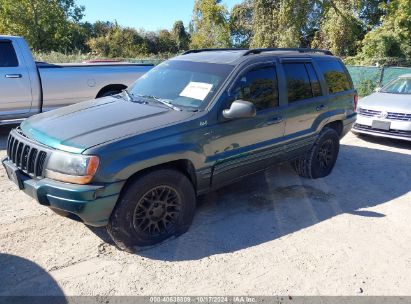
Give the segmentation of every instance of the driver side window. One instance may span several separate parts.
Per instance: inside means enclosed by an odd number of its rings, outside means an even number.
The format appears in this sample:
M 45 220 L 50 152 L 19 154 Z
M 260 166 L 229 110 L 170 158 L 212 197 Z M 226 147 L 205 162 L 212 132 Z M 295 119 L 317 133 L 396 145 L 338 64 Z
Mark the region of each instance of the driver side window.
M 233 93 L 235 100 L 243 100 L 248 101 L 254 104 L 257 110 L 262 110 L 277 107 L 279 104 L 278 83 L 276 70 L 274 66 L 266 66 L 264 67 L 258 67 L 251 70 L 241 77 L 234 88 Z

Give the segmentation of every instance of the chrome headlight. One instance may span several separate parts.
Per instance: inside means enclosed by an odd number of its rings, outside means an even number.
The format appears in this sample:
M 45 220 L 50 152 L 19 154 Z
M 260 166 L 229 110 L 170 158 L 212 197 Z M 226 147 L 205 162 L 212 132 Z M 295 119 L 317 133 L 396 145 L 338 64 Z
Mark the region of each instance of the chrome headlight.
M 45 177 L 53 179 L 70 183 L 82 184 L 86 184 L 90 182 L 97 170 L 99 165 L 99 158 L 96 156 L 83 155 L 64 152 L 59 151 L 55 151 L 51 153 L 46 165 Z

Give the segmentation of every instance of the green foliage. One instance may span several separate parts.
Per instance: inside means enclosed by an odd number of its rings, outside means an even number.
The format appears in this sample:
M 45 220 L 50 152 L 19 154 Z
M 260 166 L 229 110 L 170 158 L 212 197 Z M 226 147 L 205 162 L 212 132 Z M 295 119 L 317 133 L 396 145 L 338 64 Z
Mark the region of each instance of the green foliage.
M 363 23 L 367 26 L 367 30 L 370 30 L 382 24 L 382 17 L 386 14 L 385 10 L 386 4 L 391 0 L 361 0 L 361 10 L 360 8 L 359 16 Z
M 238 4 L 233 7 L 230 16 L 230 29 L 232 44 L 232 46 L 242 48 L 249 48 L 253 34 L 253 22 L 254 4 L 253 0 L 245 0 L 240 4 Z
M 382 25 L 367 33 L 362 43 L 363 45 L 361 52 L 358 55 L 359 60 L 371 62 L 375 62 L 383 58 L 396 58 L 401 62 L 407 62 L 411 61 L 411 1 L 407 0 L 393 0 L 384 6 L 386 13 L 385 19 L 383 21 Z
M 52 63 L 75 63 L 82 62 L 90 60 L 94 60 L 105 59 L 105 58 L 92 53 L 83 53 L 79 52 L 63 53 L 57 52 L 51 51 L 53 52 L 33 52 L 33 56 L 36 61 L 40 61 Z M 158 64 L 170 57 L 166 53 L 161 55 L 144 55 L 140 57 L 126 58 L 116 58 L 116 60 L 137 63 L 149 63 Z
M 166 52 L 172 53 L 176 53 L 178 52 L 178 48 L 177 43 L 174 37 L 169 31 L 164 29 L 159 32 L 158 36 L 157 49 L 157 53 L 168 53 Z
M 358 17 L 361 10 L 361 4 L 359 0 L 347 1 L 342 0 L 338 1 L 324 1 L 323 3 L 321 20 L 319 30 L 317 31 L 311 44 L 311 47 L 331 50 L 335 54 L 339 56 L 351 56 L 356 54 L 358 47 L 358 43 L 364 35 L 364 24 Z
M 76 44 L 71 43 L 73 39 L 77 42 L 83 34 L 81 28 L 77 24 L 83 16 L 84 7 L 76 6 L 74 0 L 56 0 L 52 1 L 48 0 L 0 0 L 0 32 L 4 34 L 10 34 L 23 36 L 34 49 L 48 51 L 52 50 L 65 51 L 75 50 Z
M 75 0 L 0 0 L 0 34 L 22 35 L 35 51 L 55 57 L 68 60 L 63 54 L 74 53 L 73 58 L 79 58 L 77 53 L 92 54 L 87 56 L 102 58 L 131 58 L 151 56 L 167 57 L 190 48 L 249 47 L 312 47 L 328 49 L 339 56 L 345 57 L 346 63 L 366 65 L 411 65 L 411 0 L 243 0 L 228 12 L 222 0 L 195 0 L 192 19 L 187 32 L 182 21 L 176 21 L 171 29 L 163 29 L 157 32 L 153 32 L 124 27 L 114 22 L 97 21 L 93 24 L 81 21 L 83 16 L 84 8 L 76 5 Z
M 377 84 L 376 82 L 371 80 L 372 79 L 362 79 L 356 89 L 360 98 L 361 97 L 367 96 L 373 93 L 377 86 Z
M 194 6 L 192 24 L 192 31 L 190 47 L 193 48 L 224 48 L 230 46 L 230 35 L 229 18 L 227 9 L 221 4 L 221 0 L 196 0 Z
M 320 6 L 317 0 L 255 0 L 254 5 L 254 18 L 253 27 L 254 35 L 251 43 L 252 47 L 296 47 L 307 46 L 312 38 L 314 29 L 318 21 L 318 10 Z
M 280 2 L 279 10 L 274 16 L 278 23 L 277 32 L 278 30 L 277 43 L 277 47 L 297 47 L 301 46 L 302 38 L 303 37 L 306 24 L 310 12 L 313 7 L 313 2 L 310 0 L 284 0 Z
M 33 56 L 36 61 L 54 63 L 64 63 L 81 62 L 89 60 L 102 59 L 90 53 L 85 54 L 78 51 L 76 52 L 66 53 L 54 52 L 56 51 L 48 52 L 40 52 L 34 51 Z
M 151 54 L 174 54 L 183 49 L 188 48 L 188 35 L 185 30 L 183 24 L 175 26 L 172 33 L 167 30 L 162 30 L 158 32 L 146 32 L 142 30 L 138 31 L 133 28 L 124 28 L 116 23 L 105 23 L 99 22 L 94 25 L 94 32 L 95 37 L 89 39 L 87 44 L 92 52 L 99 56 L 111 58 L 129 58 L 141 56 L 145 56 Z
M 182 21 L 181 20 L 175 22 L 171 33 L 174 40 L 179 51 L 188 50 L 190 41 L 190 36 L 187 32 Z
M 276 41 L 277 34 L 276 29 L 278 25 L 274 16 L 276 11 L 278 10 L 279 2 L 274 0 L 254 0 L 254 6 L 253 29 L 254 35 L 250 46 L 254 48 L 259 47 L 273 47 L 277 46 Z
M 104 36 L 100 36 L 95 38 L 91 38 L 88 42 L 88 44 L 93 53 L 105 57 L 115 58 L 118 57 L 131 57 L 143 53 L 147 53 L 147 46 L 144 42 L 143 38 L 135 29 L 129 28 L 124 28 L 120 27 L 117 23 L 114 23 Z

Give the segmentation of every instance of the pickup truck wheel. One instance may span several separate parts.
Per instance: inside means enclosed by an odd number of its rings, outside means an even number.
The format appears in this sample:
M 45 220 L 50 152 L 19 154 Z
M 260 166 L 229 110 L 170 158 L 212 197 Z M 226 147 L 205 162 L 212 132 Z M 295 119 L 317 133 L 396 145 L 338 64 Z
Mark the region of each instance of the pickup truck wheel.
M 339 151 L 339 135 L 334 129 L 326 128 L 320 132 L 319 136 L 310 151 L 303 156 L 292 162 L 292 164 L 296 173 L 303 177 L 312 179 L 321 178 L 329 175 L 333 168 L 337 159 Z
M 140 177 L 129 184 L 120 198 L 107 226 L 108 232 L 116 244 L 120 249 L 127 250 L 134 246 L 144 246 L 153 245 L 162 241 L 172 236 L 177 236 L 187 231 L 192 221 L 195 212 L 196 200 L 195 192 L 192 184 L 188 178 L 183 174 L 174 170 L 165 169 L 148 173 Z

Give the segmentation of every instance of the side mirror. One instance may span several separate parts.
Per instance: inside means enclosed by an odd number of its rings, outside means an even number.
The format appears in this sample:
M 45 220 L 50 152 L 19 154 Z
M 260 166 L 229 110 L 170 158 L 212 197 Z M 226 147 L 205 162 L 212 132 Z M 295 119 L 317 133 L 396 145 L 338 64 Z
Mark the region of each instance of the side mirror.
M 250 102 L 242 100 L 235 100 L 231 105 L 230 109 L 225 109 L 223 112 L 223 117 L 228 119 L 245 118 L 250 118 L 256 116 L 256 109 L 254 105 Z
M 378 92 L 377 93 L 381 91 L 382 88 L 380 87 L 376 87 L 374 90 L 374 92 Z

